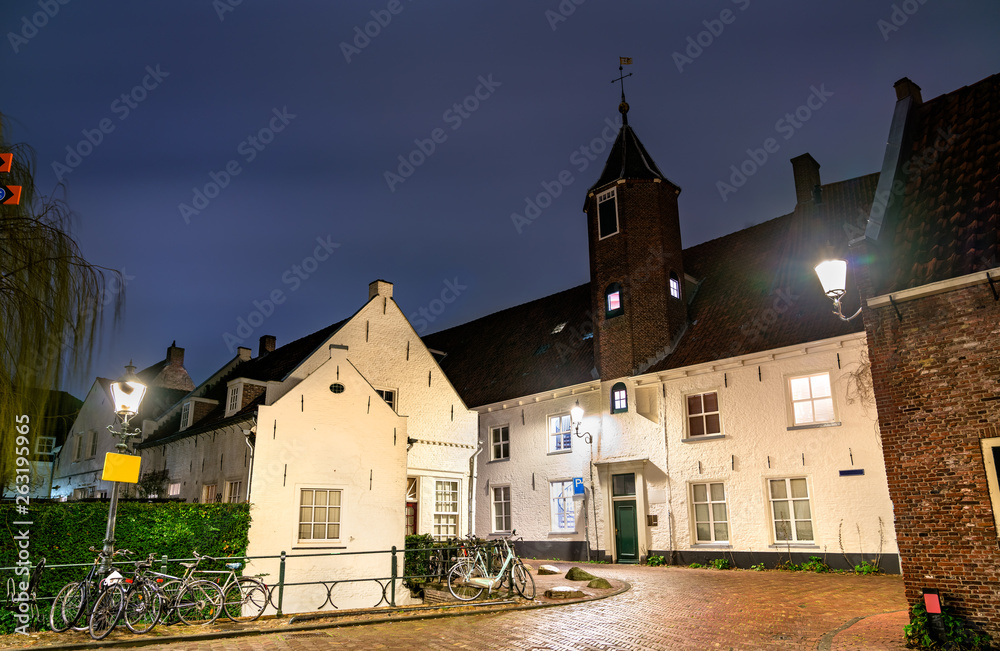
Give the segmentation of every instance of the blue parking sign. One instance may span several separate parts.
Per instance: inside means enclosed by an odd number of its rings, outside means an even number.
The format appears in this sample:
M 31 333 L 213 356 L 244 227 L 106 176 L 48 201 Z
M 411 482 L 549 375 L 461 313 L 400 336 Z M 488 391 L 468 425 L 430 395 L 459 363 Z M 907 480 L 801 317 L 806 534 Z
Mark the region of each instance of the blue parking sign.
M 582 477 L 574 477 L 573 480 L 574 495 L 585 495 L 585 491 L 583 479 Z

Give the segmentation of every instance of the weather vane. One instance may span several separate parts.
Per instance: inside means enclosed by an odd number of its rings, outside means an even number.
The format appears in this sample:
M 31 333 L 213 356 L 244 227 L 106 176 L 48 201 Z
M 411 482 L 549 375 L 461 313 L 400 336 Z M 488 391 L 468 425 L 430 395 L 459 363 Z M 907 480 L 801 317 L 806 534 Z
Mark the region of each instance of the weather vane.
M 624 79 L 633 75 L 631 74 L 633 73 L 623 74 L 623 65 L 632 65 L 632 57 L 619 57 L 619 66 L 620 76 L 617 78 L 611 81 L 612 84 L 618 82 L 621 84 L 621 103 L 619 107 L 619 110 L 623 117 L 623 123 L 627 125 L 627 113 L 629 109 L 629 106 L 625 100 L 624 87 Z

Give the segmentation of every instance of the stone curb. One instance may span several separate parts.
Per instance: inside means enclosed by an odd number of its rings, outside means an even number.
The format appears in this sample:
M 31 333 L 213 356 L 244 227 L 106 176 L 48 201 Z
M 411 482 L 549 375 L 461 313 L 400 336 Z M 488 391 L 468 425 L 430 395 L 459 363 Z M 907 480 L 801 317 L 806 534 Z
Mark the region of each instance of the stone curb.
M 437 613 L 422 615 L 395 617 L 383 617 L 358 621 L 340 621 L 317 624 L 310 624 L 272 629 L 258 629 L 235 631 L 224 631 L 187 635 L 179 635 L 123 640 L 107 640 L 70 644 L 8 648 L 3 651 L 70 651 L 83 649 L 144 647 L 159 644 L 176 644 L 183 641 L 196 642 L 274 634 L 287 634 L 306 631 L 406 621 L 415 621 L 525 610 L 559 607 L 601 600 L 621 594 L 631 589 L 631 583 L 621 581 L 623 587 L 611 593 L 592 596 L 587 598 L 538 604 L 532 603 L 521 606 L 505 607 L 498 607 L 472 611 Z

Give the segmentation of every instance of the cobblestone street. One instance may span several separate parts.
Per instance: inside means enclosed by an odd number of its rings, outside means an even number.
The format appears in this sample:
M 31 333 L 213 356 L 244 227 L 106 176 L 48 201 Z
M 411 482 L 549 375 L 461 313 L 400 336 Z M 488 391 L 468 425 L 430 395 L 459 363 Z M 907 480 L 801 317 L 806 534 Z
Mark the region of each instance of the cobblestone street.
M 143 647 L 147 649 L 179 649 L 194 651 L 226 651 L 344 649 L 530 649 L 574 650 L 649 649 L 903 649 L 902 626 L 906 620 L 901 577 L 778 572 L 722 571 L 618 565 L 588 567 L 594 574 L 629 581 L 633 589 L 614 597 L 559 607 L 491 614 L 268 634 L 261 636 L 196 642 L 192 640 Z

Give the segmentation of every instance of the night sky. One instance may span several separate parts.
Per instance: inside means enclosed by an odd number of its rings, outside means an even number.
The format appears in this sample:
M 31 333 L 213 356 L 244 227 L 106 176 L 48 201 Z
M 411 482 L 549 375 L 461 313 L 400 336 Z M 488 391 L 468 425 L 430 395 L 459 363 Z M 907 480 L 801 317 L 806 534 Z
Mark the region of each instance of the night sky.
M 792 211 L 795 196 L 789 159 L 808 151 L 820 164 L 824 183 L 879 171 L 895 99 L 893 83 L 906 75 L 921 87 L 925 101 L 1000 71 L 1000 3 L 933 0 L 765 3 L 761 0 L 646 2 L 544 1 L 536 2 L 270 2 L 247 0 L 94 3 L 81 0 L 3 0 L 0 108 L 12 125 L 8 140 L 29 142 L 37 151 L 38 188 L 51 194 L 60 180 L 77 218 L 73 230 L 88 261 L 122 271 L 127 279 L 125 319 L 117 331 L 108 330 L 93 373 L 116 378 L 130 357 L 141 368 L 160 360 L 173 339 L 186 350 L 186 365 L 196 385 L 233 356 L 238 337 L 256 353 L 259 336 L 272 333 L 281 345 L 354 313 L 367 299 L 367 283 L 380 277 L 395 283 L 395 299 L 422 335 L 588 281 L 589 275 L 583 206 L 586 190 L 597 179 L 619 120 L 618 57 L 633 57 L 625 84 L 630 123 L 667 178 L 679 185 L 683 245 L 690 246 Z M 722 196 L 718 186 L 770 137 L 781 146 L 735 191 Z M 65 386 L 82 399 L 90 382 Z M 527 197 L 540 208 L 525 216 Z

